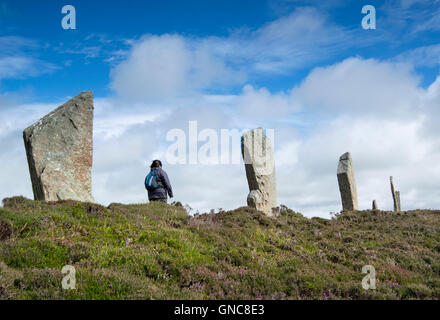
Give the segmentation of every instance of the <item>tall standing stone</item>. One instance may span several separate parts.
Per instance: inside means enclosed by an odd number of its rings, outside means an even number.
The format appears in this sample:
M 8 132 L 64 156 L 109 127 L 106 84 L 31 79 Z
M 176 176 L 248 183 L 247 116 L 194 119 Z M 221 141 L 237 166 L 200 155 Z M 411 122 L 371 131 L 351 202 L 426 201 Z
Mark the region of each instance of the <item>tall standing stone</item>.
M 248 206 L 252 207 L 264 213 L 269 216 L 275 215 L 272 209 L 277 206 L 276 182 L 274 156 L 273 146 L 269 138 L 267 137 L 262 128 L 257 128 L 244 133 L 241 140 L 242 155 L 244 160 L 247 179 L 250 192 L 247 198 L 247 202 Z
M 378 210 L 378 206 L 376 200 L 373 200 L 372 205 L 372 210 Z
M 358 210 L 358 202 L 356 186 L 353 163 L 349 151 L 340 157 L 338 166 L 337 175 L 338 180 L 339 188 L 341 195 L 343 210 L 348 211 Z
M 48 114 L 32 125 L 24 130 L 23 134 L 33 191 L 35 200 L 55 201 L 68 199 L 93 202 L 92 192 L 91 173 L 93 153 L 93 92 L 85 91 L 75 97 Z
M 393 201 L 394 211 L 396 212 L 400 211 L 400 192 L 395 190 L 394 181 L 393 182 L 393 178 L 391 175 L 390 179 L 390 183 L 392 195 Z

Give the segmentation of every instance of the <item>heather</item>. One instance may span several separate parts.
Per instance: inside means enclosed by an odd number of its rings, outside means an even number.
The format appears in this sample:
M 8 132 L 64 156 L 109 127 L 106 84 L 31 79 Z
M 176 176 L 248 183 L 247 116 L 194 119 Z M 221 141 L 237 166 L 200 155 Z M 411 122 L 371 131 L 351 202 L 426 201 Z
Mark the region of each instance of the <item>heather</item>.
M 402 212 L 368 211 L 355 211 L 336 214 L 330 219 L 314 218 L 310 219 L 281 205 L 278 217 L 269 217 L 248 207 L 241 207 L 231 211 L 217 210 L 204 214 L 189 215 L 185 207 L 178 203 L 171 205 L 156 203 L 128 205 L 115 203 L 106 207 L 91 203 L 71 201 L 48 202 L 29 200 L 23 197 L 5 198 L 0 212 L 0 299 L 295 299 L 440 299 L 440 210 L 418 210 Z M 361 286 L 363 265 L 373 265 L 376 270 L 376 290 L 364 290 Z M 76 270 L 76 290 L 63 290 L 61 284 L 63 276 L 61 270 L 64 265 L 73 265 Z

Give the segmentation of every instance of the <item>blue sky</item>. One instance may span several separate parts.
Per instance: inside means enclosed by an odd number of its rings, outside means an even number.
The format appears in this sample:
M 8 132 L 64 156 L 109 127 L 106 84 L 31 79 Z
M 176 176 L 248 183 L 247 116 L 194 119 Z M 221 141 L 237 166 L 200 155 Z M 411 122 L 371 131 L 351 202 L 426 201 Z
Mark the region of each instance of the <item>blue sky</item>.
M 0 197 L 21 194 L 32 197 L 20 132 L 53 108 L 84 90 L 93 90 L 95 97 L 95 142 L 93 175 L 95 199 L 103 204 L 113 201 L 140 202 L 145 196 L 136 183 L 145 162 L 154 157 L 163 157 L 167 146 L 165 139 L 167 130 L 175 128 L 187 129 L 189 120 L 197 120 L 201 128 L 248 128 L 260 126 L 275 129 L 279 201 L 307 214 L 325 216 L 341 207 L 334 175 L 338 155 L 350 150 L 358 168 L 361 205 L 365 207 L 375 198 L 390 208 L 386 178 L 394 172 L 402 179 L 402 197 L 408 208 L 440 206 L 439 194 L 427 178 L 440 176 L 437 163 L 440 156 L 439 137 L 434 124 L 439 114 L 440 34 L 440 0 L 341 1 L 281 0 L 253 1 L 133 1 L 0 1 L 0 120 L 4 123 L 0 133 L 0 146 L 11 151 L 1 156 Z M 232 208 L 241 204 L 247 195 L 242 166 L 179 166 L 170 164 L 169 168 L 176 182 L 178 199 L 200 210 L 216 207 Z M 226 171 L 236 183 L 230 191 L 225 183 L 225 198 L 219 199 L 216 192 L 194 191 L 201 183 L 206 184 Z M 68 3 L 76 8 L 76 30 L 63 30 L 61 8 Z M 368 4 L 376 8 L 376 30 L 363 30 L 361 8 Z M 205 171 L 204 178 L 198 177 L 192 186 L 184 173 Z M 385 159 L 381 167 L 377 159 Z M 116 155 L 114 150 L 126 151 Z
M 52 1 L 46 2 L 24 1 L 3 1 L 0 13 L 0 23 L 2 36 L 17 35 L 37 42 L 35 47 L 22 49 L 27 53 L 51 63 L 60 70 L 36 79 L 27 79 L 26 83 L 11 78 L 2 83 L 6 90 L 33 90 L 41 92 L 35 98 L 51 97 L 55 91 L 64 96 L 85 88 L 93 87 L 96 94 L 111 94 L 108 88 L 110 64 L 103 61 L 111 56 L 113 51 L 129 49 L 124 41 L 138 38 L 145 34 L 154 34 L 177 33 L 196 37 L 213 36 L 228 36 L 229 30 L 247 26 L 257 26 L 272 18 L 274 14 L 268 14 L 268 6 L 265 2 L 243 1 L 237 4 L 232 1 L 220 1 L 211 3 L 207 1 L 167 1 L 162 3 L 155 1 L 108 1 L 104 4 L 99 1 Z M 60 23 L 62 18 L 61 9 L 64 4 L 73 4 L 77 12 L 77 30 L 63 30 Z M 65 68 L 64 63 L 72 60 L 72 68 Z M 65 53 L 69 49 L 78 53 Z M 69 79 L 70 86 L 63 84 Z M 89 74 L 85 79 L 84 73 Z
M 61 1 L 2 1 L 0 9 L 1 37 L 17 36 L 33 42 L 29 44 L 16 45 L 15 52 L 33 57 L 49 64 L 51 72 L 46 71 L 37 78 L 20 76 L 2 80 L 2 88 L 7 91 L 30 91 L 34 100 L 51 99 L 56 91 L 60 98 L 85 88 L 94 88 L 95 95 L 108 95 L 113 93 L 109 88 L 111 63 L 105 61 L 120 51 L 129 50 L 126 41 L 137 39 L 146 34 L 178 34 L 197 39 L 208 37 L 228 38 L 233 33 L 242 29 L 255 30 L 289 14 L 299 8 L 312 5 L 326 18 L 331 26 L 336 26 L 346 33 L 346 43 L 341 43 L 327 56 L 322 56 L 291 70 L 269 74 L 252 74 L 247 83 L 276 90 L 286 90 L 296 84 L 314 67 L 331 63 L 347 56 L 359 55 L 365 58 L 391 59 L 414 48 L 435 44 L 440 35 L 438 27 L 411 34 L 440 9 L 437 1 L 420 1 L 423 5 L 412 5 L 409 10 L 396 0 L 394 6 L 384 1 L 330 1 L 325 5 L 311 1 L 162 1 L 124 1 L 108 1 L 104 4 L 98 1 L 71 1 L 67 3 L 75 6 L 77 14 L 77 30 L 63 30 L 60 23 L 62 18 L 61 9 L 67 2 Z M 360 25 L 362 16 L 360 8 L 367 3 L 377 6 L 377 30 L 364 31 Z M 425 86 L 432 82 L 438 72 L 438 65 L 421 69 L 423 77 L 422 82 Z M 240 86 L 226 89 L 238 90 Z

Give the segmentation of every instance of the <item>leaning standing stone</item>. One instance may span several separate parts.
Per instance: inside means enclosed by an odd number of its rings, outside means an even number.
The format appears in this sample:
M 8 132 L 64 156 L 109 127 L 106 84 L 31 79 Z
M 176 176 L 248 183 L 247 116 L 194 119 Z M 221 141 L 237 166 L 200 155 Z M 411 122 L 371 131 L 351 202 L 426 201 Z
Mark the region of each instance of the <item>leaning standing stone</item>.
M 271 142 L 264 132 L 263 128 L 257 128 L 244 133 L 241 140 L 242 154 L 244 160 L 247 179 L 250 192 L 247 198 L 247 205 L 263 212 L 269 216 L 276 215 L 272 209 L 277 206 L 276 183 L 274 157 L 273 147 Z
M 338 180 L 339 188 L 341 195 L 343 210 L 348 211 L 358 210 L 358 203 L 356 186 L 353 163 L 351 158 L 350 153 L 347 152 L 340 157 L 338 166 L 337 175 Z
M 91 172 L 93 152 L 93 93 L 89 91 L 84 91 L 42 118 L 34 124 L 24 130 L 23 134 L 33 191 L 35 200 L 55 201 L 69 199 L 81 201 L 93 201 L 92 193 Z
M 393 201 L 394 210 L 395 212 L 399 212 L 400 210 L 400 192 L 395 190 L 394 181 L 392 175 L 390 178 L 390 182 L 391 190 Z

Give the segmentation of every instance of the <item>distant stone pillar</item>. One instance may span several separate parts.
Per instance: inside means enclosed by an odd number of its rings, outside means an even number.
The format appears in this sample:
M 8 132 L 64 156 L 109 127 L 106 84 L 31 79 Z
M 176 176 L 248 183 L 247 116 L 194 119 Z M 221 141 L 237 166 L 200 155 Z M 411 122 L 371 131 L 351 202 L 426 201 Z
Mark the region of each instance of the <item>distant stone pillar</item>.
M 23 136 L 34 196 L 35 200 L 53 201 L 69 199 L 93 203 L 91 174 L 93 151 L 93 92 L 85 91 L 75 97 L 48 114 L 23 131 Z
M 276 215 L 272 209 L 277 206 L 276 182 L 274 156 L 273 146 L 269 138 L 267 137 L 262 128 L 257 128 L 244 133 L 241 139 L 242 156 L 244 160 L 247 179 L 250 192 L 247 198 L 247 202 L 248 206 L 252 207 L 270 216 Z
M 356 186 L 353 163 L 349 151 L 340 157 L 338 166 L 337 175 L 340 193 L 341 195 L 343 211 L 349 211 L 358 210 L 358 202 Z
M 378 210 L 378 208 L 376 200 L 373 200 L 372 205 L 372 210 Z
M 397 207 L 398 211 L 401 211 L 400 195 L 400 191 L 396 191 L 396 195 Z
M 394 209 L 395 212 L 400 211 L 399 205 L 400 197 L 400 191 L 399 193 L 399 197 L 397 194 L 398 192 L 395 191 L 395 187 L 394 185 L 393 178 L 391 175 L 390 180 L 391 190 L 393 199 L 393 203 Z

